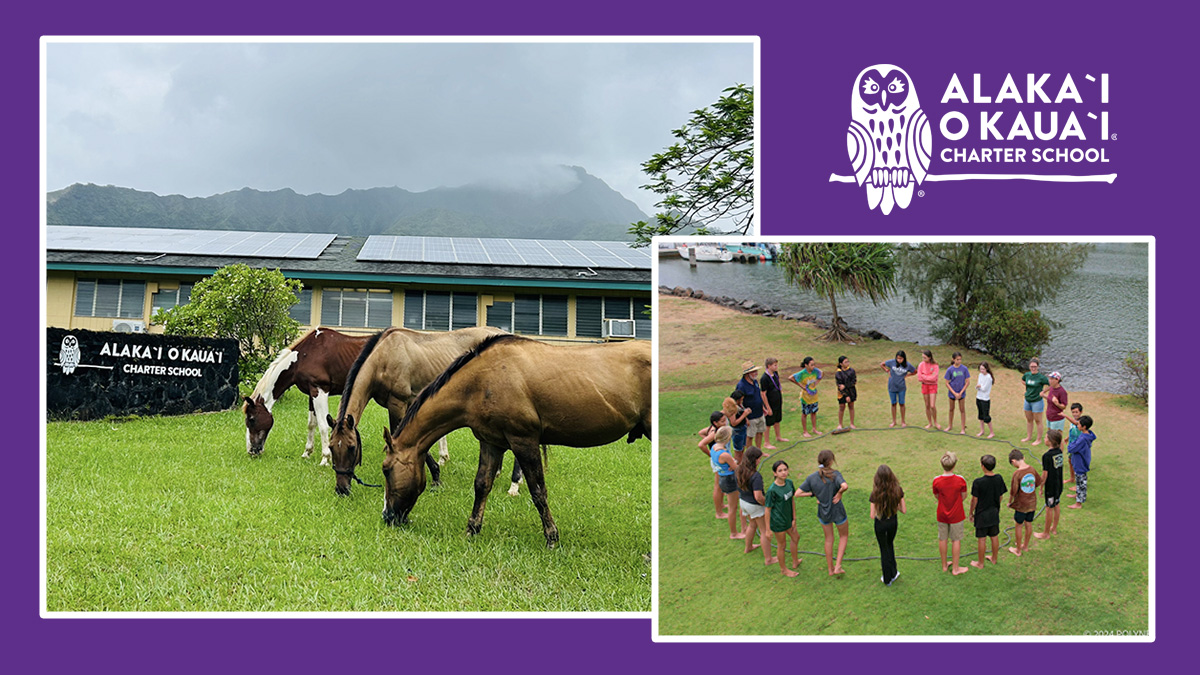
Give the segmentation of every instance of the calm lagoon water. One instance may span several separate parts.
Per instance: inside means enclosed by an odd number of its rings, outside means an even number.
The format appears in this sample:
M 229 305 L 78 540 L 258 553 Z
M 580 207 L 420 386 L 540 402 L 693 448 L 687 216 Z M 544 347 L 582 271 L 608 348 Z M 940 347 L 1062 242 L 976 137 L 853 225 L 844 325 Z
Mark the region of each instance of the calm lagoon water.
M 1066 390 L 1124 392 L 1119 364 L 1126 352 L 1148 348 L 1148 244 L 1105 243 L 1097 245 L 1081 270 L 1074 275 L 1052 303 L 1040 308 L 1046 317 L 1063 325 L 1052 331 L 1051 339 L 1041 356 L 1042 372 L 1061 371 Z M 693 270 L 684 259 L 659 259 L 661 285 L 690 287 L 712 294 L 752 300 L 795 313 L 813 314 L 828 319 L 832 317 L 828 300 L 788 285 L 781 269 L 769 264 L 701 263 Z M 902 288 L 888 301 L 877 306 L 849 295 L 837 299 L 839 313 L 851 327 L 863 331 L 875 329 L 895 340 L 931 344 L 936 342 L 932 335 L 930 314 L 905 297 Z

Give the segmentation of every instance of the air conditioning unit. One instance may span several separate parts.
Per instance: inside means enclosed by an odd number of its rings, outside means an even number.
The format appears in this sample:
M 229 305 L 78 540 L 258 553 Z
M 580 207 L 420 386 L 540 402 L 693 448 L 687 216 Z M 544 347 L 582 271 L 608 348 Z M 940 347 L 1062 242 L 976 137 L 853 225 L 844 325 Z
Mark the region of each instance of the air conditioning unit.
M 117 319 L 113 321 L 113 331 L 121 333 L 145 333 L 145 321 L 122 319 Z
M 606 319 L 604 323 L 603 337 L 610 339 L 631 339 L 636 337 L 636 326 L 634 320 L 614 319 Z

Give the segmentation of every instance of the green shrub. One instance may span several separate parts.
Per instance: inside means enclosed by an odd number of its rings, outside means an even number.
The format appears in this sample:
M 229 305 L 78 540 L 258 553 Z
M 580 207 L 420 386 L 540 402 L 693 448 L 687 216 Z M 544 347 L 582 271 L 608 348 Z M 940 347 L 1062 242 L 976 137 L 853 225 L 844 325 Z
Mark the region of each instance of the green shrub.
M 977 312 L 968 334 L 968 345 L 977 347 L 989 353 L 999 362 L 1009 367 L 1019 367 L 1038 355 L 1050 339 L 1050 324 L 1038 310 L 1024 310 L 1009 306 L 990 305 Z
M 1148 404 L 1149 394 L 1149 366 L 1148 353 L 1144 350 L 1135 350 L 1125 357 L 1122 364 L 1122 374 L 1125 376 L 1129 394 L 1138 399 L 1144 404 Z

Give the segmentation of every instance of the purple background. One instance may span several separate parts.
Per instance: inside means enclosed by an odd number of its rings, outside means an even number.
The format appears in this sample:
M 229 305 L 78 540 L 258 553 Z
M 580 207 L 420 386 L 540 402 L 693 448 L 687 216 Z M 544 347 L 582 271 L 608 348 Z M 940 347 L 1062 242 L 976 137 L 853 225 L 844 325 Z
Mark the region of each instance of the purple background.
M 730 655 L 729 646 L 652 644 L 649 620 L 41 620 L 38 616 L 38 424 L 33 385 L 38 379 L 38 289 L 43 283 L 38 270 L 38 37 L 51 35 L 228 34 L 754 34 L 762 37 L 762 221 L 766 234 L 877 234 L 1154 235 L 1163 276 L 1186 267 L 1195 241 L 1192 199 L 1195 141 L 1190 122 L 1197 100 L 1193 78 L 1195 9 L 1186 18 L 1141 2 L 1129 9 L 1108 9 L 1101 3 L 966 6 L 859 2 L 840 10 L 803 3 L 780 9 L 712 2 L 498 3 L 282 3 L 275 9 L 244 2 L 110 4 L 69 0 L 38 8 L 25 4 L 6 10 L 0 43 L 5 67 L 4 183 L 9 256 L 3 268 L 14 330 L 3 342 L 20 392 L 10 392 L 6 464 L 3 627 L 7 665 L 54 671 L 83 668 L 178 671 L 347 668 L 362 672 L 423 667 L 484 670 L 511 663 L 533 670 L 567 667 L 582 672 L 652 668 L 707 669 L 718 652 Z M 910 72 L 928 111 L 935 108 L 951 72 L 957 71 L 969 88 L 970 73 L 982 71 L 996 89 L 1004 73 L 1042 72 L 1112 74 L 1112 169 L 1120 175 L 1113 186 L 978 182 L 931 184 L 928 195 L 886 217 L 867 210 L 861 188 L 826 182 L 830 173 L 848 174 L 844 142 L 852 80 L 863 66 L 893 62 Z M 1101 671 L 1143 667 L 1148 654 L 1184 653 L 1194 587 L 1187 552 L 1196 542 L 1172 536 L 1158 570 L 1157 642 L 1152 645 L 1022 645 L 1022 662 Z M 1009 662 L 1004 646 L 901 644 L 838 648 L 833 664 L 917 671 L 935 663 L 993 670 Z M 1194 294 L 1167 281 L 1157 291 L 1168 325 L 1156 353 L 1184 353 Z M 1196 512 L 1179 470 L 1156 485 L 1158 532 L 1184 534 L 1184 515 Z M 1159 428 L 1159 448 L 1191 448 L 1182 425 Z M 1158 419 L 1180 419 L 1184 400 L 1163 387 Z M 813 645 L 766 646 L 757 655 L 798 655 Z M 796 611 L 815 611 L 805 605 L 802 589 L 797 591 Z

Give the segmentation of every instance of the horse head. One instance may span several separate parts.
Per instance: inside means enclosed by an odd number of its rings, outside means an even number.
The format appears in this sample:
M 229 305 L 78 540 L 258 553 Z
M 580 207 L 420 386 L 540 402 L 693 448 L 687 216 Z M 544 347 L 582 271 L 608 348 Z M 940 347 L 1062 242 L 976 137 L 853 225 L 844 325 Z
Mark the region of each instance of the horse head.
M 331 416 L 327 414 L 327 421 L 330 427 L 329 445 L 336 477 L 335 492 L 339 495 L 348 495 L 350 491 L 350 481 L 355 478 L 355 467 L 361 464 L 362 458 L 362 442 L 353 415 L 347 414 L 344 419 L 335 421 Z
M 245 423 L 247 434 L 247 450 L 249 455 L 260 455 L 264 449 L 265 441 L 273 425 L 273 416 L 260 393 L 253 398 L 244 397 L 243 411 L 245 416 Z
M 383 432 L 385 443 L 384 460 L 382 468 L 385 490 L 385 503 L 382 516 L 385 523 L 395 525 L 407 523 L 409 514 L 426 487 L 425 456 L 428 452 L 428 447 L 422 452 L 417 446 L 407 445 L 398 439 L 394 439 L 388 429 L 384 428 Z

